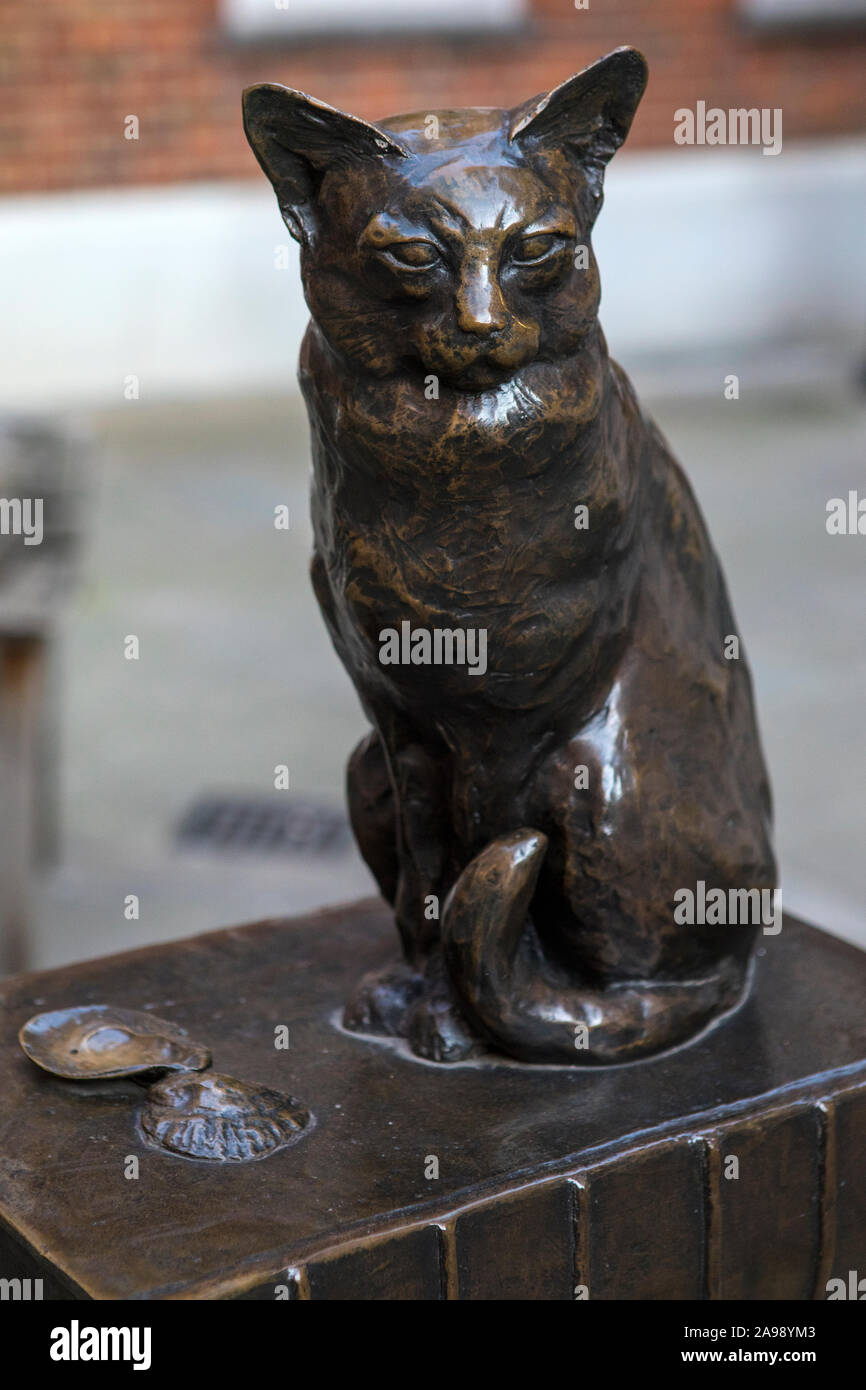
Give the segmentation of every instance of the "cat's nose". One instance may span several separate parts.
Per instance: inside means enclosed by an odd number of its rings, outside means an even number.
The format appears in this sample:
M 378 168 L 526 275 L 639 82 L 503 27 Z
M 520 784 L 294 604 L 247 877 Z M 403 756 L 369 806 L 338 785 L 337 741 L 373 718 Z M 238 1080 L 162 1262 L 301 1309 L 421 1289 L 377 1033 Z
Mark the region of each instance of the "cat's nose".
M 461 331 L 485 337 L 504 327 L 507 321 L 507 311 L 501 290 L 486 258 L 471 263 L 464 268 L 456 298 L 457 323 Z

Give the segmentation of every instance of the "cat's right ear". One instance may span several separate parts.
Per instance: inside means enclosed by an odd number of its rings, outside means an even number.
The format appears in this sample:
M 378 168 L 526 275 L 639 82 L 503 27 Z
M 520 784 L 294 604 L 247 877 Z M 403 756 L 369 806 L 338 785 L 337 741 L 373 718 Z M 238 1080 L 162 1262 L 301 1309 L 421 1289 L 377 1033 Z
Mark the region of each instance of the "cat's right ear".
M 282 216 L 293 237 L 303 244 L 309 244 L 315 235 L 315 201 L 320 181 L 330 168 L 347 166 L 363 160 L 381 160 L 386 156 L 408 157 L 408 152 L 394 140 L 368 123 L 339 111 L 303 93 L 268 82 L 250 87 L 243 92 L 243 124 L 248 141 L 259 163 L 275 189 Z
M 600 202 L 604 168 L 626 137 L 647 82 L 648 72 L 646 60 L 638 50 L 621 46 L 548 93 L 534 99 L 514 111 L 509 138 L 528 147 L 563 149 L 580 163 L 588 177 L 591 188 Z

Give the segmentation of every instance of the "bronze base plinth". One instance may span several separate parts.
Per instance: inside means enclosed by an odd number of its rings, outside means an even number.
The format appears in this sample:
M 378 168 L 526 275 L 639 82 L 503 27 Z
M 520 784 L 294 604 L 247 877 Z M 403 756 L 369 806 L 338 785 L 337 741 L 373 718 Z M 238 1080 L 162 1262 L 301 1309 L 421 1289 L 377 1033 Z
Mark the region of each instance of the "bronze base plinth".
M 0 1186 L 0 1278 L 42 1278 L 44 1297 L 90 1299 L 538 1299 L 824 1299 L 828 1281 L 863 1267 L 866 1244 L 866 954 L 791 917 L 759 946 L 754 985 L 744 1005 L 687 1046 L 645 1061 L 613 1067 L 535 1066 L 491 1058 L 447 1067 L 417 1060 L 403 1042 L 350 1034 L 340 1027 L 341 1007 L 361 971 L 385 965 L 395 950 L 390 915 L 377 899 L 291 920 L 270 921 L 5 981 L 0 990 L 0 1128 L 4 1137 Z M 252 1164 L 213 1164 L 154 1149 L 138 1129 L 141 1089 L 129 1080 L 69 1081 L 39 1070 L 18 1047 L 17 1032 L 35 1012 L 108 1001 L 123 1009 L 146 1009 L 209 1041 L 216 1068 L 303 1100 L 314 1118 L 303 1141 Z

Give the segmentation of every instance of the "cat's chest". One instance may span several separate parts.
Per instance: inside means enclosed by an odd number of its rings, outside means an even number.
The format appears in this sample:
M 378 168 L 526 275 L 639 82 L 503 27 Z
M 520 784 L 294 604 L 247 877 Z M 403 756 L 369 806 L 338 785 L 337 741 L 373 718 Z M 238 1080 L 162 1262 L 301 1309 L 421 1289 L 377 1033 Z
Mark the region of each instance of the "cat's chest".
M 355 472 L 353 447 L 335 457 L 335 445 L 322 443 L 317 447 L 312 510 L 317 547 L 337 592 L 361 623 L 396 623 L 407 617 L 416 623 L 478 622 L 493 626 L 545 606 L 554 590 L 575 585 L 591 570 L 592 550 L 599 538 L 576 528 L 570 487 L 551 484 L 550 477 L 516 477 L 508 460 L 467 458 L 471 476 L 462 467 L 452 477 L 447 468 L 435 470 L 415 459 L 402 473 L 399 484 L 376 488 L 363 471 Z M 567 471 L 564 463 L 553 457 L 551 467 Z
M 455 621 L 496 625 L 513 612 L 543 606 L 543 590 L 571 566 L 562 542 L 549 542 L 545 564 L 531 550 L 531 537 L 506 513 L 461 515 L 462 509 L 455 508 L 459 539 L 443 532 L 441 523 L 433 519 L 425 528 L 423 516 L 392 512 L 384 505 L 374 525 L 360 521 L 353 510 L 337 508 L 328 531 L 332 542 L 325 558 L 343 599 L 363 623 L 368 618 L 376 623 L 398 623 L 406 617 L 415 623 L 439 625 Z
M 424 601 L 443 610 L 491 606 L 558 578 L 570 579 L 601 539 L 605 509 L 611 504 L 604 455 L 606 440 L 594 413 L 587 419 L 586 382 L 573 382 L 574 393 L 563 391 L 562 373 L 540 370 L 483 396 L 426 397 L 416 382 L 383 382 L 351 390 L 332 389 L 312 371 L 302 375 L 314 442 L 313 516 L 318 547 L 331 574 L 342 571 L 360 586 L 392 590 L 397 600 Z M 578 506 L 593 503 L 599 524 L 593 534 L 575 525 Z

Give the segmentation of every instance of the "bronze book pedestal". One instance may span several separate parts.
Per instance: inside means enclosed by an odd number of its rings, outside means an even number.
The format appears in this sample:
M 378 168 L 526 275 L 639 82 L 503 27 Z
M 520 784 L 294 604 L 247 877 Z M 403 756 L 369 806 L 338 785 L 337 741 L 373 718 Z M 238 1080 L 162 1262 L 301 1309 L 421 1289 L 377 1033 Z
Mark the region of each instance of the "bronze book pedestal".
M 754 984 L 744 1006 L 687 1047 L 623 1067 L 538 1067 L 502 1060 L 443 1066 L 419 1062 L 404 1044 L 350 1034 L 340 1027 L 341 1006 L 359 968 L 377 968 L 388 958 L 393 927 L 383 904 L 372 901 L 306 918 L 262 923 L 3 982 L 0 1087 L 4 1157 L 0 1199 L 0 1274 L 43 1279 L 44 1297 L 110 1299 L 675 1299 L 826 1298 L 827 1281 L 862 1269 L 866 1237 L 866 1024 L 866 954 L 790 918 L 758 947 Z M 151 1148 L 136 1125 L 137 1088 L 130 1081 L 70 1082 L 37 1070 L 16 1044 L 17 1029 L 36 1011 L 106 1001 L 170 1018 L 209 1042 L 220 1069 L 304 1099 L 313 1114 L 311 1128 L 295 1146 L 244 1164 L 194 1162 Z M 277 1030 L 286 1027 L 289 1047 L 276 1048 Z

